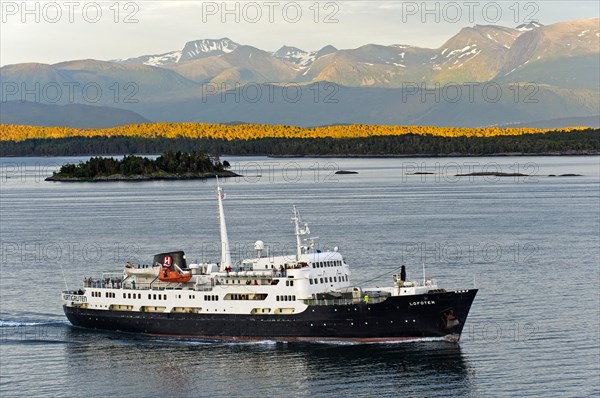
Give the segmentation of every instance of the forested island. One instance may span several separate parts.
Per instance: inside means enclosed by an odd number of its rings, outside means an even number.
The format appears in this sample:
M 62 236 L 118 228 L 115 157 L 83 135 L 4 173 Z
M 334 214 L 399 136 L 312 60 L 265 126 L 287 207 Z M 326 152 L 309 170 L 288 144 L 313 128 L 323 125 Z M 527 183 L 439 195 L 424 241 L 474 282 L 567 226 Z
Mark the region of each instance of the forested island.
M 120 160 L 109 157 L 93 157 L 84 163 L 63 165 L 58 172 L 53 173 L 46 181 L 116 181 L 200 179 L 218 176 L 225 177 L 238 176 L 227 169 L 231 166 L 227 161 L 222 162 L 203 153 L 199 152 L 183 153 L 179 151 L 165 153 L 154 160 L 143 157 L 132 155 L 125 156 Z

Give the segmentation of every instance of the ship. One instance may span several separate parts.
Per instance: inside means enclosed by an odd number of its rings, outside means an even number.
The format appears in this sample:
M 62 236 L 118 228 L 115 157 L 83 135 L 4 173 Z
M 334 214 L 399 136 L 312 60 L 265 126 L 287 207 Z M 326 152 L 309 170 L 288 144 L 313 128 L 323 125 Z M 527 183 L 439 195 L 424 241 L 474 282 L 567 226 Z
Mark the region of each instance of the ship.
M 70 323 L 77 327 L 151 335 L 162 335 L 223 340 L 266 340 L 288 342 L 348 342 L 371 343 L 431 339 L 458 342 L 478 289 L 444 290 L 434 280 L 426 278 L 424 268 L 422 281 L 408 281 L 404 264 L 389 273 L 392 280 L 389 287 L 363 287 L 353 285 L 349 263 L 336 247 L 321 251 L 311 235 L 308 223 L 303 222 L 296 206 L 292 210 L 295 239 L 295 253 L 278 256 L 269 255 L 262 240 L 255 241 L 256 256 L 232 262 L 223 205 L 224 192 L 216 179 L 221 247 L 220 262 L 200 262 L 188 264 L 184 250 L 170 251 L 155 255 L 150 265 L 126 263 L 122 271 L 104 273 L 97 277 L 85 277 L 81 289 L 62 291 L 63 310 Z

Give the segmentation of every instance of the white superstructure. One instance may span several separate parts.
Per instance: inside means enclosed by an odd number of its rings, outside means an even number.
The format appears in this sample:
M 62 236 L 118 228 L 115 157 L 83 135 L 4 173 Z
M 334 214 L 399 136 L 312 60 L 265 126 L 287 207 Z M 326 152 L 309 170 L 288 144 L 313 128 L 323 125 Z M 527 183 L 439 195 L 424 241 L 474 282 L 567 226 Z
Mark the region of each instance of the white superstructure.
M 379 302 L 390 296 L 413 295 L 442 290 L 430 281 L 420 285 L 416 282 L 405 282 L 404 269 L 401 275 L 395 275 L 394 286 L 386 288 L 361 289 L 352 285 L 350 268 L 338 250 L 320 252 L 315 246 L 315 237 L 310 237 L 310 230 L 307 223 L 302 222 L 299 212 L 294 205 L 292 217 L 296 239 L 296 255 L 272 257 L 264 254 L 264 242 L 258 240 L 254 245 L 258 255 L 254 258 L 242 259 L 236 264 L 232 264 L 223 207 L 224 192 L 217 182 L 217 190 L 221 236 L 221 263 L 187 264 L 183 252 L 173 252 L 155 256 L 154 263 L 148 266 L 127 264 L 122 272 L 103 274 L 101 278 L 85 277 L 83 290 L 62 293 L 65 305 L 98 310 L 169 313 L 250 314 L 291 314 L 303 312 L 312 303 L 348 303 L 366 300 L 373 303 Z

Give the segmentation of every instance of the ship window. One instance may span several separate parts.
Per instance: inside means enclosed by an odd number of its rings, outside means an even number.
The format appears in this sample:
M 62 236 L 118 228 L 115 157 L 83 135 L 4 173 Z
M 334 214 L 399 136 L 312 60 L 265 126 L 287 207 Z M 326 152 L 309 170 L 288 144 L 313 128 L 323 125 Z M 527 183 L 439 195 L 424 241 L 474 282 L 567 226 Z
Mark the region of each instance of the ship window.
M 312 285 L 313 284 L 313 280 L 311 279 L 309 279 L 309 283 Z
M 131 299 L 131 293 L 128 293 L 128 297 L 126 298 Z
M 337 276 L 334 276 L 334 282 L 337 282 Z
M 167 294 L 163 295 L 163 299 L 166 300 L 167 300 L 167 295 L 165 295 Z
M 294 281 L 290 281 L 290 286 L 293 286 L 294 285 Z
M 276 301 L 279 301 L 280 297 L 278 296 L 276 296 Z
M 151 299 L 151 294 L 148 294 L 148 299 Z
M 126 298 L 126 294 L 124 292 L 123 294 L 123 298 Z
M 292 301 L 295 301 L 296 299 L 295 295 L 292 296 Z
M 320 279 L 320 283 L 323 283 L 323 278 L 321 277 Z
M 329 277 L 329 282 L 333 282 L 333 278 L 331 277 Z

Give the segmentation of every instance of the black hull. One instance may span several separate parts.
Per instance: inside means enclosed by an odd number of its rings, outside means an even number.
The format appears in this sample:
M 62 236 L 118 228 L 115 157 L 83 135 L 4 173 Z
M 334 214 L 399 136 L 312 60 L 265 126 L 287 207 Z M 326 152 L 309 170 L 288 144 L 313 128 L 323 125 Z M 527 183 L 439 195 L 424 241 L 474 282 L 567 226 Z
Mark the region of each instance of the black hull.
M 73 325 L 81 327 L 136 333 L 228 339 L 268 339 L 286 341 L 334 340 L 338 341 L 388 341 L 427 338 L 450 338 L 458 341 L 477 291 L 472 289 L 459 292 L 450 292 L 413 296 L 396 296 L 376 304 L 324 305 L 311 305 L 304 312 L 290 315 L 253 315 L 185 313 L 152 313 L 121 311 L 95 310 L 64 306 L 65 315 Z

